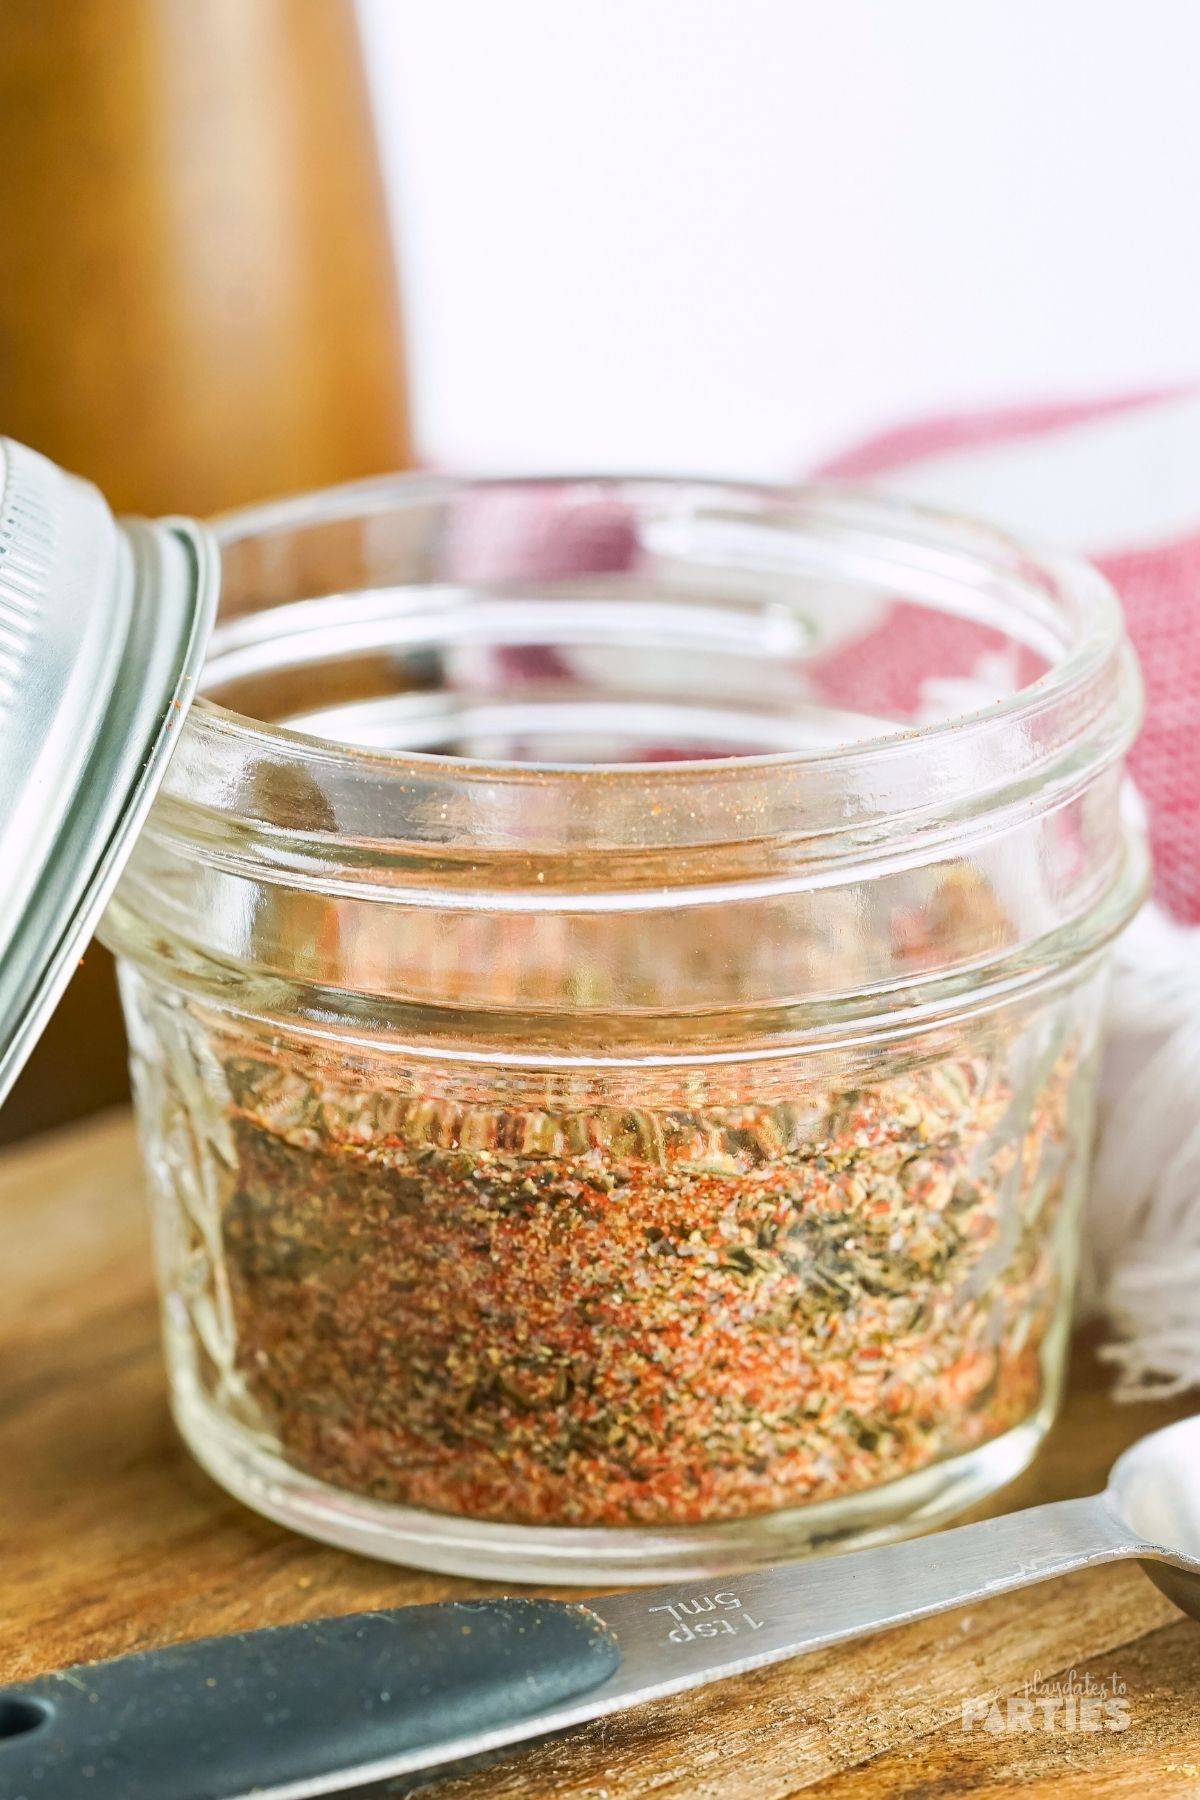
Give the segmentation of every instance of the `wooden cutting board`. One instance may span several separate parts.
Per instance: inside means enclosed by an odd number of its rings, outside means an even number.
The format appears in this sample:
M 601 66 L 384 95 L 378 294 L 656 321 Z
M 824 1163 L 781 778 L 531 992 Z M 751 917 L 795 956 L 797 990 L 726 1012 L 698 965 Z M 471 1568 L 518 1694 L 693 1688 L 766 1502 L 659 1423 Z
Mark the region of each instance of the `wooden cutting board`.
M 44 1669 L 214 1632 L 494 1589 L 401 1570 L 307 1543 L 246 1511 L 206 1480 L 175 1441 L 167 1415 L 138 1161 L 131 1123 L 120 1113 L 0 1157 L 5 1299 L 0 1312 L 0 1679 L 24 1679 Z M 1060 1580 L 851 1646 L 784 1664 L 594 1725 L 438 1789 L 439 1800 L 679 1800 L 784 1800 L 785 1795 L 950 1800 L 955 1796 L 1200 1796 L 1200 1626 L 1179 1616 L 1136 1567 L 1121 1565 Z M 999 1497 L 995 1511 L 1099 1488 L 1115 1455 L 1136 1436 L 1191 1410 L 1187 1403 L 1119 1408 L 1106 1397 L 1106 1379 L 1087 1340 L 1078 1342 L 1066 1414 L 1031 1471 Z M 1001 1697 L 991 1723 L 1006 1721 L 1005 1696 L 1081 1689 L 1089 1682 L 1126 1701 L 1126 1731 L 963 1729 L 963 1702 Z

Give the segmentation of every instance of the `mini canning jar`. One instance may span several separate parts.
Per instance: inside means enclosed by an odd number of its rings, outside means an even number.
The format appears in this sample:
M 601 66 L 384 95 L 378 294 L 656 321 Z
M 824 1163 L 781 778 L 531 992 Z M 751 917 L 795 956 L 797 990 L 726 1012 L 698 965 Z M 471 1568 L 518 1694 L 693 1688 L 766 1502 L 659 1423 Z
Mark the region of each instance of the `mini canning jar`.
M 447 482 L 410 476 L 267 506 L 221 522 L 222 608 L 197 701 L 104 926 L 120 971 L 153 1204 L 173 1402 L 183 1437 L 217 1480 L 260 1511 L 319 1537 L 408 1563 L 490 1577 L 588 1583 L 713 1572 L 913 1530 L 975 1500 L 1027 1464 L 1059 1395 L 1089 1141 L 1106 948 L 1141 898 L 1145 859 L 1122 811 L 1123 757 L 1138 719 L 1139 685 L 1113 593 L 1092 569 L 974 525 L 838 489 L 790 491 L 656 479 Z

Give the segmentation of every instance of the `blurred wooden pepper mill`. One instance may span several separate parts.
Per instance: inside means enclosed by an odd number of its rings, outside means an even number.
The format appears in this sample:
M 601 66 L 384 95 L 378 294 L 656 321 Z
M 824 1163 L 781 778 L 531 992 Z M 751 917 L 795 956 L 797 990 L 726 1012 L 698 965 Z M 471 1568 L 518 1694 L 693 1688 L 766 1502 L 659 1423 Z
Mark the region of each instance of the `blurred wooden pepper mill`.
M 409 449 L 396 281 L 352 0 L 9 0 L 0 10 L 0 333 L 0 429 L 96 481 L 118 511 L 199 513 L 405 465 Z M 1 1142 L 118 1101 L 125 1092 L 124 1047 L 110 960 L 94 945 L 0 1117 Z

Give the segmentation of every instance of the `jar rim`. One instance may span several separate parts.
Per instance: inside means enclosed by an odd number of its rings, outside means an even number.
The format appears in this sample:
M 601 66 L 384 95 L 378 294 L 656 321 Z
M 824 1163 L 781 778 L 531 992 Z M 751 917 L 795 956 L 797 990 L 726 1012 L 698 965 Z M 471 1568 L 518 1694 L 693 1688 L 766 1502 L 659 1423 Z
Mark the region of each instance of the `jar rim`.
M 629 477 L 496 478 L 486 483 L 403 475 L 247 509 L 219 521 L 230 633 L 213 648 L 213 690 L 353 734 L 378 694 L 380 741 L 421 739 L 423 717 L 444 741 L 488 741 L 477 721 L 494 695 L 505 718 L 543 718 L 549 693 L 626 694 L 626 644 L 688 651 L 649 704 L 652 731 L 688 716 L 689 697 L 725 691 L 724 642 L 747 659 L 729 687 L 738 724 L 756 705 L 796 743 L 812 730 L 886 732 L 829 748 L 675 761 L 569 764 L 480 761 L 422 750 L 386 751 L 236 714 L 212 698 L 195 703 L 109 918 L 109 943 L 206 993 L 250 992 L 265 1017 L 297 1009 L 338 1033 L 473 1047 L 488 1059 L 621 1061 L 837 1044 L 1012 1004 L 1087 963 L 1138 905 L 1145 879 L 1138 833 L 1121 800 L 1122 760 L 1140 717 L 1140 682 L 1115 596 L 1102 575 L 1076 557 L 1033 550 L 1002 531 L 859 490 Z M 515 527 L 516 558 L 491 555 L 498 512 L 456 505 L 459 496 L 550 492 L 590 531 L 611 498 L 625 508 L 626 551 L 549 571 Z M 891 732 L 895 716 L 922 718 L 928 680 L 975 668 L 999 696 L 984 708 Z M 585 645 L 560 687 L 491 654 L 504 646 Z M 860 680 L 862 642 L 903 664 L 904 686 Z M 774 689 L 764 675 L 773 618 L 798 648 Z M 969 625 L 941 652 L 941 615 Z M 982 661 L 1003 644 L 1007 669 L 987 676 Z M 830 642 L 851 652 L 831 678 Z
M 780 521 L 803 527 L 806 551 L 853 562 L 869 573 L 969 592 L 969 580 L 999 584 L 1031 630 L 1057 628 L 1059 651 L 1037 679 L 976 709 L 830 746 L 649 762 L 590 763 L 487 760 L 417 749 L 393 750 L 340 742 L 234 711 L 200 692 L 167 779 L 167 809 L 236 811 L 242 828 L 279 828 L 284 821 L 246 807 L 233 771 L 263 760 L 324 781 L 335 770 L 344 793 L 386 785 L 407 799 L 405 835 L 446 847 L 433 798 L 452 796 L 473 849 L 521 849 L 544 857 L 585 848 L 649 853 L 749 841 L 761 845 L 786 840 L 793 861 L 802 842 L 823 859 L 957 822 L 1070 781 L 1082 782 L 1126 750 L 1140 715 L 1140 687 L 1117 598 L 1105 576 L 1079 556 L 1030 544 L 996 528 L 905 500 L 839 484 L 781 485 L 664 475 L 580 475 L 453 477 L 417 473 L 385 476 L 239 509 L 212 522 L 222 552 L 312 525 L 360 519 L 468 495 L 513 492 L 664 498 L 685 506 L 742 506 L 748 530 L 768 525 L 778 550 Z M 342 848 L 355 837 L 352 803 L 338 817 Z M 212 781 L 216 765 L 229 778 Z

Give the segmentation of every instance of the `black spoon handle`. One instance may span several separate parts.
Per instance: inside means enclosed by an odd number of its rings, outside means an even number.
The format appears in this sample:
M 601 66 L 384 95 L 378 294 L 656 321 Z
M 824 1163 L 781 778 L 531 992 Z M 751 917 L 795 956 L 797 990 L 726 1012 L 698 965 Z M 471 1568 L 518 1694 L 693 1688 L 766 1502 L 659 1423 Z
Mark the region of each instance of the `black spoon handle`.
M 65 1671 L 0 1691 L 0 1800 L 241 1800 L 303 1785 L 315 1795 L 387 1758 L 520 1720 L 591 1691 L 615 1671 L 621 1659 L 615 1640 L 600 1620 L 583 1606 L 543 1600 L 501 1599 L 414 1607 L 334 1618 L 187 1643 Z

